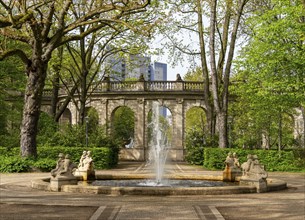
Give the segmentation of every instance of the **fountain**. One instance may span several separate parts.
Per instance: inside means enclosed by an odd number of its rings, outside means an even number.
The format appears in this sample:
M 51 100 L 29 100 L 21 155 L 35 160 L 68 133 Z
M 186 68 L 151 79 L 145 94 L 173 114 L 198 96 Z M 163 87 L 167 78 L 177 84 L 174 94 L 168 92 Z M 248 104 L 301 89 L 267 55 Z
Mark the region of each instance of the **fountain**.
M 153 164 L 155 172 L 156 177 L 155 178 L 155 185 L 160 185 L 164 184 L 163 179 L 164 170 L 167 158 L 169 147 L 170 149 L 169 139 L 167 136 L 167 132 L 168 128 L 165 124 L 161 124 L 160 121 L 160 107 L 159 102 L 153 100 L 152 105 L 152 115 L 151 122 L 148 126 L 151 133 L 149 145 L 149 156 L 148 161 L 146 165 L 148 165 Z
M 93 166 L 93 162 L 90 152 L 84 151 L 77 169 L 74 173 L 76 178 L 72 175 L 72 169 L 63 169 L 66 167 L 73 167 L 66 163 L 71 161 L 60 157 L 56 168 L 51 173 L 53 177 L 37 181 L 32 181 L 32 187 L 46 190 L 84 193 L 125 195 L 123 194 L 136 195 L 205 195 L 228 194 L 264 192 L 286 189 L 287 185 L 285 182 L 273 179 L 267 180 L 267 174 L 263 166 L 259 162 L 256 155 L 249 155 L 248 161 L 241 166 L 243 173 L 242 177 L 237 156 L 233 152 L 233 155 L 229 154 L 225 161 L 226 167 L 222 176 L 197 175 L 193 173 L 191 175 L 185 174 L 176 174 L 168 175 L 164 178 L 165 168 L 168 152 L 170 147 L 169 143 L 170 141 L 167 123 L 160 123 L 160 105 L 155 100 L 152 104 L 152 118 L 148 128 L 150 135 L 148 160 L 144 168 L 154 166 L 154 180 L 150 174 L 122 174 L 113 172 L 111 175 L 107 174 L 100 174 L 94 171 Z M 90 179 L 94 179 L 92 183 L 85 180 Z M 65 178 L 57 175 L 64 175 L 61 173 L 65 173 Z M 80 180 L 76 186 L 75 179 Z

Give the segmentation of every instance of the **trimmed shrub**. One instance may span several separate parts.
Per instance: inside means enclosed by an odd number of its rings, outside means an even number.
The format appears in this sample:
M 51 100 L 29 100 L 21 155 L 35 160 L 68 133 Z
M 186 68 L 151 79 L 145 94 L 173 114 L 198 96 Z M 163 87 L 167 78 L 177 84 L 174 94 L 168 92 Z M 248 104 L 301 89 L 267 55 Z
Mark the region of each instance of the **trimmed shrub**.
M 224 169 L 225 165 L 224 162 L 226 157 L 229 152 L 236 152 L 239 159 L 240 164 L 247 161 L 247 154 L 254 154 L 258 156 L 260 162 L 265 166 L 267 171 L 299 171 L 305 168 L 299 164 L 299 159 L 295 157 L 295 153 L 291 150 L 283 151 L 279 152 L 274 150 L 252 150 L 225 148 L 227 149 L 215 148 L 204 148 L 204 167 L 211 169 Z
M 0 172 L 5 173 L 21 172 L 25 172 L 29 170 L 31 165 L 31 161 L 27 159 L 24 159 L 19 156 L 0 156 Z
M 71 159 L 73 163 L 78 164 L 83 151 L 91 151 L 94 163 L 95 169 L 107 169 L 116 166 L 118 162 L 118 148 L 112 147 L 100 147 L 90 148 L 86 149 L 82 147 L 65 147 L 59 146 L 55 147 L 45 146 L 41 147 L 41 145 L 38 149 L 38 157 L 34 159 L 35 158 L 28 158 L 24 159 L 19 156 L 20 152 L 19 148 L 15 148 L 9 149 L 0 147 L 0 172 L 26 172 L 32 169 L 38 169 L 46 172 L 50 171 L 55 168 L 59 153 L 69 154 Z
M 58 160 L 54 159 L 46 158 L 40 158 L 42 159 L 38 159 L 34 161 L 33 162 L 32 167 L 35 169 L 37 169 L 44 172 L 49 172 L 56 167 L 56 161 Z

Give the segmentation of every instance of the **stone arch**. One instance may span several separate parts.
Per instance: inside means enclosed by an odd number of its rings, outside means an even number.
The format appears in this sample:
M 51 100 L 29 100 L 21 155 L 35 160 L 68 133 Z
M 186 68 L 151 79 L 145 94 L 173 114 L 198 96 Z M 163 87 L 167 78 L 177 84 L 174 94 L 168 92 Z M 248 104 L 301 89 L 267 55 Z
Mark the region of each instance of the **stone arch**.
M 72 121 L 72 114 L 69 108 L 66 108 L 60 118 L 59 121 L 61 124 L 67 124 L 71 125 Z
M 167 122 L 169 131 L 168 129 L 169 134 L 168 138 L 170 139 L 169 147 L 170 149 L 173 144 L 173 134 L 172 117 L 172 113 L 171 109 L 168 108 L 169 104 L 170 103 L 161 102 L 158 100 L 150 100 L 147 105 L 146 107 L 145 122 L 146 120 L 145 127 L 145 159 L 149 159 L 149 155 L 150 149 L 150 141 L 152 137 L 151 136 L 151 128 L 148 126 L 151 124 L 152 108 L 152 102 L 156 101 L 159 102 L 160 107 L 163 107 L 164 109 L 165 110 L 161 109 L 159 111 L 160 116 L 164 116 L 164 119 L 160 119 L 161 124 L 166 125 Z M 169 157 L 171 157 L 171 154 L 169 154 Z M 166 110 L 166 114 L 164 114 L 165 112 Z M 168 110 L 169 112 L 169 113 L 167 112 Z
M 135 132 L 134 133 L 135 121 L 135 113 L 130 107 L 125 105 L 126 106 L 118 106 L 114 109 L 112 110 L 110 120 L 110 133 L 113 135 L 115 135 L 115 128 L 116 130 L 115 124 L 117 119 L 115 117 L 117 116 L 114 114 L 118 113 L 118 111 L 122 109 L 123 112 L 122 113 L 123 115 L 120 115 L 118 116 L 125 120 L 124 115 L 125 114 L 127 114 L 127 117 L 132 117 L 131 118 L 131 121 L 127 121 L 126 120 L 126 124 L 127 128 L 119 132 L 123 133 L 121 134 L 124 142 L 124 146 L 128 144 L 128 140 L 134 140 L 134 136 Z M 132 129 L 133 127 L 133 130 L 129 130 Z M 127 120 L 129 119 L 127 118 Z M 127 137 L 128 136 L 130 137 Z
M 50 106 L 44 105 L 42 105 L 40 109 L 40 112 L 43 112 L 49 115 L 51 115 L 51 111 Z
M 202 159 L 202 149 L 210 139 L 209 133 L 207 129 L 206 109 L 199 105 L 192 105 L 185 113 L 185 119 L 184 117 L 185 122 L 184 137 L 185 135 L 184 144 L 184 155 L 187 157 L 197 154 L 195 155 L 199 156 L 197 157 Z

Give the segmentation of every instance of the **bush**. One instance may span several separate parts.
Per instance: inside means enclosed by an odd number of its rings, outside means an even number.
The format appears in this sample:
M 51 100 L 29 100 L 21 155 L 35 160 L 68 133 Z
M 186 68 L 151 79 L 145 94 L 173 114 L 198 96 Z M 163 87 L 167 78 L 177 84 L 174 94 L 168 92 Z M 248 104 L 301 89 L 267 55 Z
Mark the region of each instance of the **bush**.
M 305 168 L 300 166 L 299 162 L 300 158 L 296 158 L 294 153 L 292 150 L 279 152 L 275 150 L 256 150 L 234 149 L 206 148 L 204 151 L 204 167 L 211 169 L 224 169 L 225 166 L 224 162 L 228 153 L 231 152 L 235 152 L 239 158 L 240 165 L 241 163 L 246 162 L 248 154 L 254 154 L 258 156 L 260 162 L 265 166 L 267 171 L 299 171 Z
M 42 159 L 38 159 L 34 161 L 33 160 L 33 164 L 32 166 L 35 170 L 35 168 L 40 170 L 41 171 L 45 172 L 49 172 L 56 167 L 56 161 L 58 160 L 54 159 L 46 158 L 40 158 Z
M 48 172 L 55 168 L 59 153 L 69 154 L 70 158 L 73 163 L 78 164 L 81 156 L 84 150 L 91 151 L 94 163 L 95 169 L 107 169 L 116 166 L 118 162 L 118 148 L 114 144 L 116 143 L 111 144 L 106 147 L 99 147 L 84 149 L 86 148 L 74 147 L 69 147 L 55 146 L 57 147 L 49 146 L 42 146 L 38 147 L 38 155 L 37 159 L 31 158 L 24 159 L 20 157 L 19 149 L 17 148 L 8 149 L 6 148 L 0 147 L 0 172 L 26 172 L 32 169 L 37 169 Z
M 116 151 L 108 147 L 103 147 L 87 148 L 87 149 L 83 147 L 60 147 L 62 146 L 50 147 L 45 146 L 43 147 L 38 147 L 38 152 L 39 158 L 47 158 L 56 161 L 59 153 L 69 154 L 70 156 L 71 161 L 77 164 L 78 164 L 80 158 L 84 150 L 93 152 L 92 153 L 93 161 L 94 161 L 95 169 L 107 169 L 113 167 L 118 164 L 117 163 L 118 161 L 117 157 L 118 157 L 116 152 L 113 151 Z
M 198 165 L 202 165 L 204 160 L 203 150 L 204 136 L 200 132 L 196 131 L 191 131 L 193 132 L 188 132 L 186 135 L 186 154 L 185 159 L 188 163 Z
M 4 156 L 0 156 L 0 172 L 5 173 L 21 172 L 25 172 L 29 170 L 31 165 L 31 161 L 27 159 L 24 159 L 19 156 L 8 156 L 10 157 Z

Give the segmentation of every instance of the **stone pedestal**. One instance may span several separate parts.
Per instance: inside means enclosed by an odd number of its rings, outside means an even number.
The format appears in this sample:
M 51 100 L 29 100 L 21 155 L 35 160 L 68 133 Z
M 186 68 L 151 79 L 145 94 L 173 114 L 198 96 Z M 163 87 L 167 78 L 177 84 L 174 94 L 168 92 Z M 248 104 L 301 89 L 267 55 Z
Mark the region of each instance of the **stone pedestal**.
M 225 170 L 223 172 L 223 181 L 228 182 L 235 182 L 237 177 L 240 177 L 242 174 L 241 170 L 240 170 L 236 168 L 231 168 L 227 166 L 226 166 Z
M 66 185 L 77 185 L 77 179 L 75 178 L 51 178 L 50 183 L 50 190 L 53 191 L 61 191 L 61 186 Z
M 81 177 L 83 181 L 91 180 L 95 180 L 95 171 L 84 171 L 76 170 L 74 174 L 75 176 L 79 176 Z
M 254 179 L 248 178 L 243 176 L 240 180 L 240 185 L 246 185 L 255 186 L 257 190 L 257 193 L 261 193 L 266 192 L 268 191 L 267 182 L 267 180 L 263 178 L 258 179 Z

